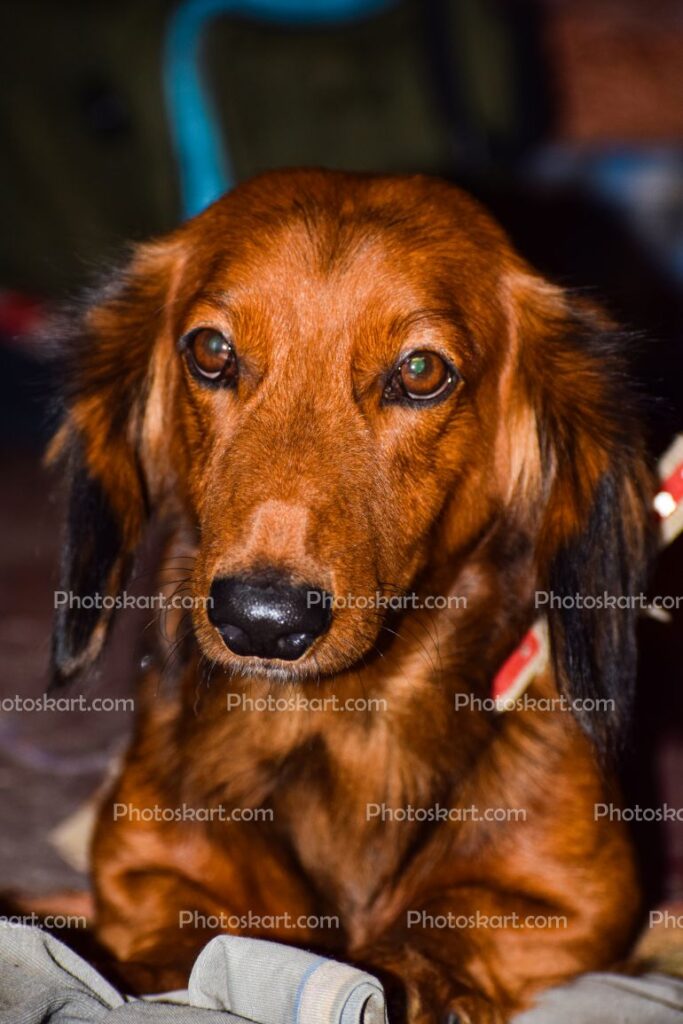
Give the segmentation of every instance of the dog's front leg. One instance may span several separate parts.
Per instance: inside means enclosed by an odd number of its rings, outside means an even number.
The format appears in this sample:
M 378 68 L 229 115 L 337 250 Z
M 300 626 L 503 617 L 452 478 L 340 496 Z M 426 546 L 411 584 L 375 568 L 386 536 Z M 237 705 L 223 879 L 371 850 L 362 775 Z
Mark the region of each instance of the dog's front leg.
M 112 973 L 116 981 L 135 994 L 159 992 L 186 987 L 193 963 L 203 947 L 221 929 L 204 927 L 198 921 L 216 919 L 222 909 L 212 905 L 206 894 L 188 878 L 175 872 L 151 869 L 121 873 L 118 877 L 110 876 L 99 881 L 105 885 L 104 891 L 98 886 L 96 925 L 97 939 L 112 957 Z
M 217 827 L 212 833 L 198 825 L 136 821 L 125 818 L 114 821 L 113 808 L 135 794 L 138 778 L 130 771 L 118 782 L 116 794 L 102 807 L 93 847 L 93 876 L 96 899 L 95 933 L 113 959 L 116 978 L 137 994 L 185 987 L 195 959 L 210 939 L 220 933 L 245 934 L 304 946 L 319 945 L 325 937 L 309 926 L 317 909 L 304 883 L 289 870 L 287 858 L 267 831 L 262 834 L 249 824 L 230 823 Z M 146 801 L 137 796 L 139 806 L 168 805 L 170 800 L 154 793 Z
M 610 921 L 600 917 L 599 908 L 581 908 L 580 900 L 540 904 L 538 898 L 483 885 L 464 885 L 444 892 L 441 898 L 416 899 L 392 915 L 382 931 L 351 950 L 354 960 L 382 978 L 388 993 L 391 1024 L 505 1024 L 516 1014 L 529 1006 L 540 991 L 610 962 Z
M 389 1024 L 506 1024 L 508 1013 L 503 1004 L 485 995 L 478 987 L 476 981 L 457 967 L 466 961 L 465 945 L 458 936 L 443 944 L 438 958 L 431 949 L 420 948 L 420 944 L 409 940 L 402 941 L 397 937 L 396 941 L 388 940 L 368 948 L 355 951 L 354 959 L 381 978 L 387 995 Z

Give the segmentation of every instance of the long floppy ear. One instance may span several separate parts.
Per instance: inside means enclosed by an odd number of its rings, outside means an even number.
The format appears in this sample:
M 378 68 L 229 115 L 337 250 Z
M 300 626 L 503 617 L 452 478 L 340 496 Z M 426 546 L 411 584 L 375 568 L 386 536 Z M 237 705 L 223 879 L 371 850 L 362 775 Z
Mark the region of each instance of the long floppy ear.
M 536 470 L 527 476 L 537 482 L 529 492 L 535 506 L 537 577 L 542 592 L 536 604 L 548 617 L 554 666 L 561 690 L 571 699 L 579 722 L 605 756 L 615 754 L 626 736 L 636 677 L 636 620 L 654 547 L 654 530 L 651 509 L 653 482 L 646 460 L 638 397 L 628 375 L 624 338 L 598 309 L 530 275 L 519 274 L 513 284 L 519 362 L 535 428 Z
M 56 595 L 52 661 L 52 686 L 59 686 L 91 666 L 102 649 L 113 615 L 118 591 L 123 586 L 151 508 L 162 489 L 167 460 L 164 442 L 164 396 L 170 385 L 168 368 L 174 363 L 159 351 L 166 325 L 175 262 L 173 243 L 161 243 L 139 248 L 129 265 L 90 299 L 80 313 L 64 319 L 58 331 L 58 350 L 63 371 L 64 420 L 48 452 L 48 461 L 64 468 L 68 491 L 66 531 L 63 543 L 59 589 Z

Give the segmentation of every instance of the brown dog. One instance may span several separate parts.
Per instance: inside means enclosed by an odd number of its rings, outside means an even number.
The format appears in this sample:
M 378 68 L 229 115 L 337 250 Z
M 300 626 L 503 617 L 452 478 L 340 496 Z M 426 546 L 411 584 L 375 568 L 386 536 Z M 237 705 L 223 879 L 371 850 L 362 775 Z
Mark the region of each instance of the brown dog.
M 436 180 L 299 171 L 266 174 L 238 188 L 163 240 L 139 248 L 127 268 L 83 311 L 68 343 L 67 414 L 54 448 L 69 460 L 72 484 L 62 588 L 83 596 L 119 592 L 151 516 L 168 531 L 169 562 L 193 603 L 193 633 L 177 648 L 172 683 L 160 680 L 166 652 L 145 672 L 137 730 L 122 774 L 99 820 L 93 854 L 99 936 L 140 991 L 180 986 L 201 946 L 220 927 L 327 951 L 375 970 L 402 997 L 408 1022 L 505 1021 L 544 987 L 615 962 L 627 949 L 639 904 L 632 855 L 621 825 L 594 815 L 594 805 L 614 797 L 606 763 L 628 716 L 635 662 L 633 611 L 577 608 L 567 597 L 639 593 L 647 557 L 649 477 L 615 331 L 598 311 L 541 279 L 516 255 L 500 228 L 465 194 Z M 610 710 L 567 712 L 552 701 L 495 715 L 486 706 L 493 677 L 536 617 L 534 594 L 550 590 L 562 606 L 548 611 L 554 666 L 534 681 L 528 697 L 603 698 Z M 91 665 L 103 645 L 111 612 L 68 608 L 56 623 L 55 668 L 60 683 Z M 208 821 L 187 820 L 186 808 L 227 812 Z

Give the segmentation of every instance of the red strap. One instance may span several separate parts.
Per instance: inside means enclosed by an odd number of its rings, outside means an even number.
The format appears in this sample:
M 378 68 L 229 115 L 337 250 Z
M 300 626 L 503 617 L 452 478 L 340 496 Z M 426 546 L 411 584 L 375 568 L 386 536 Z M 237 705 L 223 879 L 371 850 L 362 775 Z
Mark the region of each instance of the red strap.
M 662 483 L 660 488 L 660 492 L 666 492 L 671 495 L 675 503 L 678 504 L 683 500 L 683 461 L 678 464 L 674 470 Z
M 537 621 L 499 670 L 493 680 L 491 694 L 500 710 L 504 710 L 524 691 L 531 681 L 548 663 L 548 649 L 545 619 Z M 655 500 L 655 508 L 662 520 L 662 540 L 663 546 L 671 542 L 683 528 L 683 460 L 679 458 L 683 450 L 683 436 L 678 436 L 659 461 L 660 476 L 665 475 Z
M 540 643 L 533 630 L 528 631 L 521 643 L 505 662 L 494 678 L 492 686 L 492 696 L 496 699 L 503 698 L 514 685 L 518 677 L 533 660 L 540 650 Z

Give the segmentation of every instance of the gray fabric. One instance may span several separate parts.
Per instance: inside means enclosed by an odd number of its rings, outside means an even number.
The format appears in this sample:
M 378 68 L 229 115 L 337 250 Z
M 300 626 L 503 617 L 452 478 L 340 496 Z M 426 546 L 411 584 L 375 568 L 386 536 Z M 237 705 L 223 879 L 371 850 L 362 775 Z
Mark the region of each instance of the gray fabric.
M 123 997 L 83 960 L 56 939 L 38 928 L 6 925 L 0 928 L 0 1024 L 249 1024 L 386 1024 L 383 990 L 375 978 L 352 967 L 280 944 L 227 935 L 215 938 L 203 949 L 192 970 L 188 990 L 139 1000 Z M 585 976 L 570 985 L 544 993 L 534 1008 L 515 1019 L 515 1024 L 683 1024 L 683 981 L 655 974 L 634 978 L 606 974 Z
M 303 950 L 274 943 L 242 937 L 219 936 L 207 944 L 196 962 L 189 981 L 189 997 L 192 1005 L 216 1009 L 229 1009 L 260 1024 L 284 1024 L 293 1020 L 300 1024 L 320 1024 L 327 1021 L 343 1024 L 383 1024 L 386 1018 L 383 989 L 375 978 L 348 965 L 314 955 Z
M 277 944 L 227 935 L 215 938 L 205 947 L 193 967 L 187 991 L 139 1000 L 121 997 L 94 969 L 54 937 L 37 928 L 7 924 L 0 929 L 0 1024 L 150 1024 L 163 1021 L 172 1024 L 293 1024 L 386 1024 L 383 990 L 375 978 L 350 966 Z
M 680 979 L 654 974 L 634 978 L 612 974 L 586 974 L 569 985 L 550 990 L 543 994 L 534 1008 L 516 1017 L 514 1024 L 680 1024 L 683 1020 L 683 983 Z

